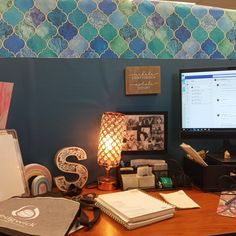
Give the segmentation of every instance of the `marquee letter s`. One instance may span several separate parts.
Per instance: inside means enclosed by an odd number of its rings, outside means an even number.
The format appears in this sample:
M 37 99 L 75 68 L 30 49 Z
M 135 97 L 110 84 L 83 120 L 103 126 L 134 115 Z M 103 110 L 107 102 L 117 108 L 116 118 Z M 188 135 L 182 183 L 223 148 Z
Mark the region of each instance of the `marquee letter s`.
M 73 184 L 77 187 L 81 188 L 86 184 L 88 177 L 88 172 L 87 168 L 83 165 L 73 162 L 69 162 L 67 161 L 67 157 L 71 156 L 75 156 L 76 157 L 78 161 L 87 159 L 87 157 L 86 153 L 82 148 L 76 147 L 66 147 L 61 149 L 56 153 L 55 158 L 55 162 L 58 168 L 63 172 L 77 174 L 78 178 L 74 181 L 67 181 L 64 176 L 60 176 L 54 177 L 54 180 L 57 187 L 62 191 L 66 191 L 68 190 L 70 185 Z

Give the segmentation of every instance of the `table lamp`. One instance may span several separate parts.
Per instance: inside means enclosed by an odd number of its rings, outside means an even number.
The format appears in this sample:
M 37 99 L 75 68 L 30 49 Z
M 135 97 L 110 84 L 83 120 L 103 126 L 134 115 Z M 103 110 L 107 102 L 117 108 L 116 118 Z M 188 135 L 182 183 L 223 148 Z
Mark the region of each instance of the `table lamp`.
M 110 176 L 110 172 L 111 168 L 118 167 L 120 163 L 123 138 L 125 123 L 125 115 L 121 113 L 115 112 L 106 112 L 102 114 L 101 124 L 98 148 L 97 161 L 98 165 L 105 167 L 106 172 L 105 176 L 98 177 L 98 189 L 105 190 L 112 190 L 117 188 L 117 180 L 114 176 Z

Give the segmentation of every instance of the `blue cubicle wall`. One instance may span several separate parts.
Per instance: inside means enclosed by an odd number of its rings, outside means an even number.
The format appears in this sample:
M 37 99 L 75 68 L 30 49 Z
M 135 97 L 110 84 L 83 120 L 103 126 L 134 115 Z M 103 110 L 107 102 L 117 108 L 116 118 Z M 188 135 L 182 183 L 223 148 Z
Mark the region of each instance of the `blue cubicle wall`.
M 88 159 L 82 162 L 89 170 L 89 182 L 94 181 L 103 171 L 96 163 L 97 146 L 101 115 L 106 111 L 168 111 L 168 154 L 138 155 L 121 155 L 126 160 L 133 158 L 147 157 L 156 158 L 175 158 L 180 162 L 182 158 L 182 153 L 179 148 L 181 141 L 179 135 L 179 129 L 180 114 L 179 103 L 178 72 L 180 68 L 203 67 L 223 66 L 235 65 L 235 60 L 186 60 L 136 59 L 132 60 L 124 59 L 115 60 L 97 59 L 39 59 L 13 58 L 0 60 L 1 81 L 15 82 L 7 127 L 17 129 L 24 164 L 39 163 L 47 166 L 54 176 L 62 173 L 54 165 L 54 155 L 61 148 L 74 145 L 83 148 L 87 153 Z M 124 77 L 125 66 L 139 66 L 155 65 L 161 67 L 161 93 L 153 95 L 125 96 Z M 209 140 L 205 142 L 189 140 L 197 148 L 206 148 L 213 150 L 217 148 L 218 142 Z

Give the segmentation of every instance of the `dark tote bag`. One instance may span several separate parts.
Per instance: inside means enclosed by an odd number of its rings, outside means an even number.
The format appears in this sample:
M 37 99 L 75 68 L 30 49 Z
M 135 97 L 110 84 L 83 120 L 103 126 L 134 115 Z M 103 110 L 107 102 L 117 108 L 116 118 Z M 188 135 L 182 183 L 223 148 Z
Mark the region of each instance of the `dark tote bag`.
M 68 234 L 72 228 L 76 228 L 82 225 L 90 229 L 100 216 L 100 210 L 94 205 L 93 201 L 87 201 L 82 198 L 80 202 L 61 197 L 35 197 L 33 198 L 13 198 L 0 202 L 0 233 L 3 233 L 7 235 L 18 236 L 24 235 L 39 236 L 63 236 Z M 89 221 L 89 219 L 84 211 L 85 207 L 94 210 L 94 218 Z

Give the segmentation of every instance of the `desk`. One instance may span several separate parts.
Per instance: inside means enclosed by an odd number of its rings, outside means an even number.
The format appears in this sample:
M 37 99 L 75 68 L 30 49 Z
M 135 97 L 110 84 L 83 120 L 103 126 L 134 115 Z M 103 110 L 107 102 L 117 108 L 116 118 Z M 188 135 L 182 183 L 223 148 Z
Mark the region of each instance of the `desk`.
M 73 236 L 77 236 L 81 235 L 86 236 L 140 236 L 138 235 L 147 236 L 152 236 L 185 235 L 198 236 L 211 235 L 223 233 L 228 232 L 236 232 L 236 219 L 234 218 L 219 216 L 216 212 L 219 200 L 219 195 L 212 193 L 205 193 L 200 190 L 196 189 L 192 189 L 190 190 L 184 190 L 192 199 L 198 203 L 202 207 L 199 209 L 176 210 L 174 217 L 157 223 L 130 231 L 125 229 L 122 225 L 113 220 L 108 216 L 102 213 L 101 217 L 95 226 L 91 230 L 87 231 L 83 229 L 70 235 Z M 89 190 L 85 189 L 83 193 L 95 191 L 97 194 L 101 193 L 105 193 L 98 190 Z M 158 192 L 150 192 L 151 195 L 159 197 Z

